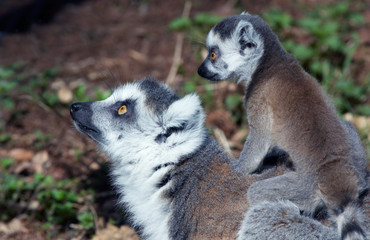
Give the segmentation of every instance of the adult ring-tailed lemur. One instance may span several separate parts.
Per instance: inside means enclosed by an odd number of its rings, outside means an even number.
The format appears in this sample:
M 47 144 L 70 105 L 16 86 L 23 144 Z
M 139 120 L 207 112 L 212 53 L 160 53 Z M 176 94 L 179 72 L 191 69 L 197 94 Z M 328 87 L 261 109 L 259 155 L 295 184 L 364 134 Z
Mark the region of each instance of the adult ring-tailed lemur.
M 336 231 L 311 218 L 301 215 L 298 206 L 288 201 L 263 202 L 251 208 L 247 200 L 247 189 L 255 181 L 271 177 L 271 171 L 266 171 L 257 176 L 245 176 L 234 169 L 233 160 L 219 147 L 217 143 L 207 132 L 204 126 L 205 115 L 198 97 L 194 94 L 180 98 L 166 85 L 149 78 L 144 80 L 126 84 L 117 88 L 110 97 L 103 101 L 72 104 L 70 111 L 75 127 L 82 133 L 94 140 L 102 151 L 106 153 L 112 161 L 111 173 L 118 191 L 121 195 L 120 200 L 131 214 L 132 225 L 141 226 L 141 237 L 145 239 L 155 239 L 159 240 L 172 239 L 176 240 L 187 239 L 255 239 L 259 240 L 274 239 L 339 239 Z

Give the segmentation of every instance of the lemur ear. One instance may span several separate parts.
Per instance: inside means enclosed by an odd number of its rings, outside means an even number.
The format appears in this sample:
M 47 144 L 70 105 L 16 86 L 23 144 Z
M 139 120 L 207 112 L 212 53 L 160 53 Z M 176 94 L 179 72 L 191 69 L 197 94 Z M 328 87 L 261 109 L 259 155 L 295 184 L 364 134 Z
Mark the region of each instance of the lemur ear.
M 243 11 L 240 15 L 248 15 L 249 16 L 250 15 L 247 11 Z
M 253 39 L 255 34 L 253 27 L 249 22 L 244 21 L 240 21 L 237 28 L 238 30 L 238 34 L 239 42 L 241 50 L 243 50 L 247 48 L 255 48 L 257 45 Z
M 165 128 L 176 127 L 180 127 L 185 125 L 194 124 L 199 124 L 197 123 L 203 124 L 205 118 L 203 110 L 201 104 L 201 102 L 198 96 L 194 94 L 190 94 L 176 101 L 170 105 L 163 115 L 163 124 Z

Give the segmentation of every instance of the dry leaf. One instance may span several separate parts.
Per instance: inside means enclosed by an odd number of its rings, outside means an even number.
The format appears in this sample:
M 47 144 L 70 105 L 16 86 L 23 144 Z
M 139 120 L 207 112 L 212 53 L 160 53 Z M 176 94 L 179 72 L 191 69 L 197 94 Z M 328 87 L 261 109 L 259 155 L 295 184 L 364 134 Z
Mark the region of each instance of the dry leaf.
M 32 159 L 32 165 L 36 173 L 43 173 L 44 167 L 43 167 L 45 163 L 49 161 L 49 155 L 47 151 L 46 150 L 36 153 Z
M 129 52 L 130 57 L 131 57 L 135 60 L 139 62 L 146 62 L 147 58 L 146 56 L 139 52 L 132 49 Z
M 60 102 L 65 103 L 69 103 L 71 102 L 73 98 L 73 94 L 71 90 L 65 87 L 58 90 L 58 97 L 60 101 Z
M 51 88 L 51 89 L 55 90 L 55 91 L 60 89 L 65 88 L 66 84 L 65 81 L 60 78 L 57 78 L 56 80 L 52 82 L 50 86 Z
M 139 236 L 136 233 L 133 229 L 127 226 L 122 226 L 119 228 L 113 225 L 109 224 L 108 224 L 106 228 L 98 231 L 92 240 L 140 240 Z
M 90 169 L 95 170 L 96 170 L 100 169 L 100 165 L 95 162 L 94 162 L 89 165 Z
M 22 162 L 19 164 L 17 164 L 14 170 L 14 173 L 18 174 L 27 169 L 31 169 L 32 165 L 31 162 Z
M 106 75 L 105 73 L 99 72 L 90 72 L 88 75 L 88 79 L 92 81 L 96 81 L 102 79 L 104 79 Z
M 34 152 L 29 150 L 18 148 L 14 149 L 12 149 L 9 153 L 9 157 L 13 158 L 14 160 L 19 161 L 21 162 L 30 160 L 33 157 L 34 153 Z
M 247 135 L 248 135 L 248 131 L 249 132 L 247 129 L 244 129 L 236 131 L 236 133 L 232 136 L 231 140 L 236 142 L 241 143 L 243 139 L 244 140 L 245 140 Z
M 28 231 L 28 229 L 24 227 L 22 221 L 16 218 L 15 218 L 8 223 L 9 224 L 1 223 L 0 224 L 0 232 L 4 233 L 8 235 L 18 233 L 27 233 Z
M 343 115 L 344 120 L 346 120 L 352 123 L 358 129 L 369 128 L 370 126 L 370 117 L 360 116 L 354 116 L 354 115 L 350 113 L 347 113 Z

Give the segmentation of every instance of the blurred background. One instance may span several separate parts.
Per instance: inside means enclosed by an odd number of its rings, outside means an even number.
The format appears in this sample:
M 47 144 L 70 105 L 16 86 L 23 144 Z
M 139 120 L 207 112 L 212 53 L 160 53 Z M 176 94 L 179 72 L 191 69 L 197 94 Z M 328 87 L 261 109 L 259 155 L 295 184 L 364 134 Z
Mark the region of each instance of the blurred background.
M 204 47 L 205 38 L 211 27 L 225 17 L 245 11 L 262 16 L 270 25 L 288 51 L 294 55 L 308 72 L 315 76 L 332 98 L 341 117 L 354 123 L 368 152 L 370 145 L 370 2 L 361 0 L 332 1 L 328 0 L 203 0 L 197 1 L 166 0 L 0 0 L 0 239 L 139 239 L 133 230 L 128 227 L 124 209 L 116 205 L 117 196 L 111 187 L 108 174 L 109 160 L 97 151 L 94 144 L 74 130 L 69 114 L 69 107 L 72 102 L 102 100 L 109 96 L 112 90 L 120 84 L 150 75 L 168 83 L 182 96 L 196 91 L 201 97 L 207 113 L 207 127 L 225 149 L 237 157 L 241 150 L 248 132 L 243 102 L 243 86 L 225 82 L 213 83 L 199 77 L 196 72 L 198 67 L 207 53 Z

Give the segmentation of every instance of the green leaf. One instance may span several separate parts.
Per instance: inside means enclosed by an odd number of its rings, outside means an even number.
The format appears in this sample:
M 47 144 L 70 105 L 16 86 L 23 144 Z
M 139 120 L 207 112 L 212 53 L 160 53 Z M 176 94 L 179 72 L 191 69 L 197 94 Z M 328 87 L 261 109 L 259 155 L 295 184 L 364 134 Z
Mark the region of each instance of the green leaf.
M 109 90 L 101 91 L 103 90 L 97 89 L 95 91 L 96 99 L 97 101 L 101 101 L 106 99 L 107 98 L 111 95 L 111 91 Z
M 52 223 L 50 222 L 46 222 L 48 223 L 44 223 L 41 227 L 42 229 L 47 230 L 51 229 L 52 227 Z
M 0 134 L 0 143 L 5 143 L 11 140 L 11 134 L 9 133 L 2 133 L 4 134 Z
M 322 72 L 322 66 L 321 62 L 317 61 L 313 61 L 312 63 L 311 61 L 310 67 L 310 71 L 315 74 L 318 74 Z
M 3 98 L 1 102 L 1 104 L 3 107 L 11 110 L 15 108 L 15 103 L 12 99 L 5 97 L 7 98 Z
M 366 116 L 370 116 L 370 105 L 366 104 L 362 104 L 364 105 L 360 105 L 356 107 L 356 112 L 360 115 Z
M 298 21 L 299 26 L 307 30 L 311 33 L 316 33 L 321 27 L 322 23 L 319 19 L 311 18 L 303 18 Z
M 280 30 L 292 26 L 292 17 L 288 14 L 279 9 L 275 8 L 272 9 L 264 14 L 263 15 L 264 19 L 268 22 L 272 29 L 276 30 Z
M 74 93 L 78 101 L 85 102 L 90 101 L 90 99 L 86 94 L 86 86 L 84 84 L 80 84 L 82 85 L 79 85 L 76 89 Z
M 328 37 L 327 37 L 324 42 L 324 44 L 325 44 L 330 48 L 328 49 L 335 50 L 339 50 L 344 47 L 345 47 L 345 45 L 341 40 L 338 35 L 332 35 Z
M 58 98 L 57 94 L 54 93 L 49 91 L 46 91 L 42 93 L 43 98 L 45 99 L 46 103 L 48 106 L 52 106 L 59 102 L 59 98 Z
M 12 158 L 6 157 L 5 158 L 1 158 L 0 161 L 0 166 L 2 169 L 6 169 L 12 165 L 14 161 Z
M 5 80 L 0 82 L 0 93 L 5 93 L 11 90 L 16 88 L 19 85 L 16 82 L 12 81 L 5 81 Z
M 339 27 L 339 23 L 335 22 L 331 21 L 333 22 L 328 22 L 324 24 L 321 28 L 324 33 L 324 35 L 329 35 L 334 34 L 338 31 Z
M 65 195 L 65 199 L 70 202 L 76 202 L 77 200 L 77 194 L 75 193 L 66 193 Z
M 189 18 L 185 17 L 179 17 L 177 18 L 176 18 L 170 22 L 169 27 L 170 30 L 183 30 L 188 29 L 191 25 L 191 20 Z
M 47 186 L 52 184 L 54 181 L 52 177 L 50 176 L 45 176 L 43 180 L 43 184 Z
M 352 81 L 345 80 L 343 81 L 338 81 L 335 87 L 348 97 L 352 97 L 356 99 L 360 99 L 361 98 L 363 89 L 360 87 L 355 85 Z
M 287 41 L 282 42 L 283 47 L 289 52 L 292 53 L 295 48 L 296 48 L 297 44 L 298 43 L 296 43 L 291 40 L 287 40 Z
M 36 173 L 35 172 L 33 181 L 38 184 L 42 182 L 44 179 L 45 177 L 46 176 L 40 173 Z M 36 135 L 36 131 L 37 131 L 36 129 L 35 133 Z
M 184 91 L 187 93 L 191 93 L 195 92 L 196 88 L 196 83 L 192 81 L 187 81 L 186 83 L 185 81 L 184 87 Z
M 200 13 L 196 15 L 194 19 L 195 23 L 202 25 L 205 25 L 212 26 L 216 24 L 222 20 L 223 18 L 223 17 L 212 14 L 202 13 Z
M 59 200 L 59 201 L 63 200 L 66 194 L 64 191 L 60 190 L 54 190 L 56 189 L 52 190 L 51 191 L 51 195 L 55 200 Z
M 8 69 L 4 69 L 0 67 L 0 80 L 6 79 L 14 75 L 16 73 L 12 70 Z
M 237 107 L 242 101 L 241 102 L 242 98 L 239 94 L 232 94 L 234 95 L 230 95 L 226 96 L 225 102 L 226 106 L 229 110 L 235 110 Z
M 304 46 L 306 45 L 297 44 L 295 48 L 294 47 L 292 54 L 300 60 L 306 60 L 310 58 L 315 54 L 313 49 L 309 47 Z
M 44 78 L 49 79 L 57 75 L 57 74 L 60 70 L 60 68 L 56 67 L 49 69 L 41 73 L 41 77 Z
M 332 19 L 333 18 L 345 15 L 345 14 L 348 10 L 350 8 L 349 3 L 348 1 L 341 1 L 331 5 L 328 9 L 330 11 L 331 15 Z
M 360 24 L 365 23 L 365 19 L 363 15 L 357 13 L 353 13 L 349 15 L 349 21 L 354 24 L 356 25 Z
M 77 218 L 80 223 L 85 230 L 88 230 L 94 227 L 94 217 L 92 212 L 86 210 L 79 214 Z

